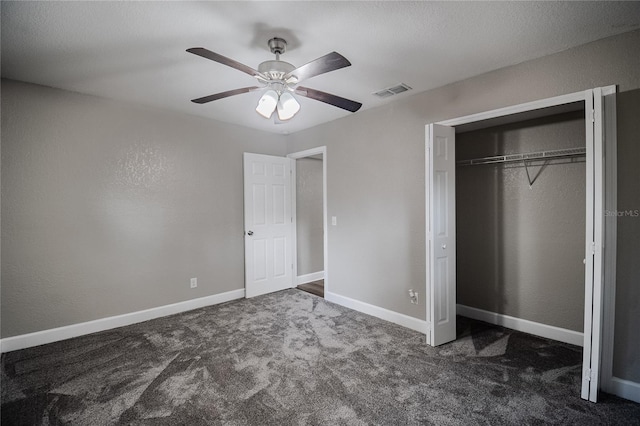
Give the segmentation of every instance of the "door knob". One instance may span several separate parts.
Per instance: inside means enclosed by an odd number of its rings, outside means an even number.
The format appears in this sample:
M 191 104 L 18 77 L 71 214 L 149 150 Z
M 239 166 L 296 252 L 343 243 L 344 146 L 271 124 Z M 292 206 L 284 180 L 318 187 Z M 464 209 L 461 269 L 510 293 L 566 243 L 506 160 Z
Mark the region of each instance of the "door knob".
M 442 246 L 441 246 L 443 250 L 446 249 L 446 244 L 442 244 Z
M 250 236 L 254 235 L 253 234 L 253 231 L 249 231 L 246 233 Z

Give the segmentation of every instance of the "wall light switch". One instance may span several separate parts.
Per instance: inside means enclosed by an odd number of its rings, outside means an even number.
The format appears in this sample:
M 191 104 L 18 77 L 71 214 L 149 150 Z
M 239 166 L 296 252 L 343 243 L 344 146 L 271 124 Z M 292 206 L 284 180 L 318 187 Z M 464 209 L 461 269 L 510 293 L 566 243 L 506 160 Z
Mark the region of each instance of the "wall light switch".
M 192 288 L 196 288 L 197 286 L 197 278 L 191 278 L 190 283 L 190 287 Z
M 332 216 L 331 218 L 331 222 L 332 226 L 337 226 L 337 216 Z

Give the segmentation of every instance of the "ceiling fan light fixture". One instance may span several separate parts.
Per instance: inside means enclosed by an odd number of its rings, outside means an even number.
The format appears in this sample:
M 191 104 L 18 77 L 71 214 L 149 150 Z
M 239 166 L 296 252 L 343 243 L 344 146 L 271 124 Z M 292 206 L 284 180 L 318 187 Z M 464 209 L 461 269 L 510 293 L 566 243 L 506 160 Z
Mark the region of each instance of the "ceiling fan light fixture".
M 300 109 L 300 105 L 293 95 L 287 92 L 285 92 L 280 95 L 280 98 L 277 104 L 277 108 L 278 116 L 279 120 L 284 121 L 291 119 Z
M 266 118 L 270 118 L 276 108 L 278 104 L 278 95 L 276 91 L 272 90 L 267 90 L 260 99 L 256 108 L 256 112 L 257 112 L 262 116 Z

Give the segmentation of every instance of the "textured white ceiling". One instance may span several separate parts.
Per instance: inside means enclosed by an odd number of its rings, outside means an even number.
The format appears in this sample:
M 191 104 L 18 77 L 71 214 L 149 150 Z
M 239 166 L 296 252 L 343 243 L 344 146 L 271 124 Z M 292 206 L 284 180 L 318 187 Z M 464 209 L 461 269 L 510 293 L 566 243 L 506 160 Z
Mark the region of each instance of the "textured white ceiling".
M 304 85 L 362 102 L 364 110 L 442 85 L 640 27 L 640 2 L 248 2 L 15 2 L 1 1 L 1 55 L 2 77 L 202 116 L 270 132 L 290 133 L 346 116 L 352 113 L 301 97 L 302 110 L 290 121 L 281 125 L 262 118 L 253 111 L 261 92 L 249 93 L 201 105 L 191 103 L 190 99 L 254 84 L 253 78 L 236 70 L 185 52 L 189 47 L 204 47 L 255 68 L 263 61 L 273 59 L 266 42 L 275 35 L 289 41 L 288 51 L 280 58 L 297 66 L 335 50 L 349 59 L 353 66 L 307 80 Z M 413 87 L 413 91 L 383 100 L 374 97 L 371 93 L 401 82 Z

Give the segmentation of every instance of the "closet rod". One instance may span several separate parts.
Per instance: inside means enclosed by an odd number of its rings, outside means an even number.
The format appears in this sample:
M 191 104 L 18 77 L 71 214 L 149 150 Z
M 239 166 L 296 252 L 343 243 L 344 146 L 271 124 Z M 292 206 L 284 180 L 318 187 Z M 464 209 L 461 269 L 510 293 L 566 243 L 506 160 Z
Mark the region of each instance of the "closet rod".
M 486 157 L 481 158 L 457 161 L 456 164 L 462 166 L 476 165 L 493 164 L 528 161 L 553 159 L 556 158 L 568 158 L 582 156 L 586 155 L 586 148 L 581 147 L 579 148 L 573 148 L 553 150 L 549 150 L 536 152 L 504 155 L 500 156 Z

